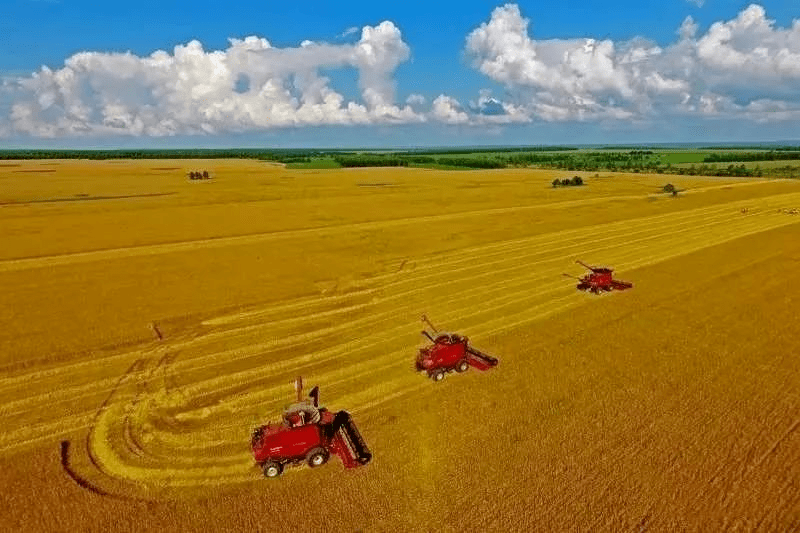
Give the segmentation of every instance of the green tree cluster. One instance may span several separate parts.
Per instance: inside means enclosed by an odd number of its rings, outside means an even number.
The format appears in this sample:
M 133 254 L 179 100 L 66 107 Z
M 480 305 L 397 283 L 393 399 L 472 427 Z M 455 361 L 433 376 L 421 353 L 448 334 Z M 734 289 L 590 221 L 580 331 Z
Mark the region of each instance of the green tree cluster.
M 566 186 L 580 186 L 584 184 L 583 179 L 577 175 L 572 178 L 556 179 L 553 180 L 552 185 L 553 187 Z
M 201 180 L 210 179 L 210 175 L 208 171 L 206 170 L 202 170 L 204 171 L 190 171 L 189 174 L 189 179 L 192 180 Z
M 742 162 L 763 161 L 786 160 L 796 160 L 800 159 L 800 151 L 773 150 L 768 152 L 761 151 L 757 152 L 716 153 L 709 154 L 702 160 L 706 163 L 729 162 Z

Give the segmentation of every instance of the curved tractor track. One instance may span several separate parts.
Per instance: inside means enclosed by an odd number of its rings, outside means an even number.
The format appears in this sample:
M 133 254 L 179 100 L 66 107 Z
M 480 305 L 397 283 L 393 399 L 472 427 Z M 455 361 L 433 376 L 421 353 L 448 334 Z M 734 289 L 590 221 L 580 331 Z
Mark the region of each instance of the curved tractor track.
M 575 291 L 574 283 L 560 276 L 566 270 L 574 271 L 574 258 L 613 266 L 621 278 L 636 282 L 634 270 L 745 236 L 800 222 L 800 217 L 787 215 L 785 210 L 800 205 L 800 192 L 735 202 L 477 246 L 429 256 L 407 258 L 397 270 L 350 283 L 347 291 L 279 302 L 205 320 L 178 336 L 102 356 L 0 379 L 0 451 L 14 450 L 58 440 L 79 430 L 84 438 L 62 447 L 64 463 L 76 480 L 101 494 L 147 499 L 186 494 L 188 488 L 252 482 L 262 476 L 253 465 L 248 445 L 252 427 L 275 417 L 290 398 L 292 378 L 299 373 L 323 388 L 323 403 L 358 413 L 412 392 L 424 393 L 431 383 L 412 371 L 420 314 L 425 311 L 442 328 L 462 332 L 491 352 L 493 337 L 563 310 L 597 301 L 596 297 Z M 520 359 L 516 354 L 498 354 L 504 361 L 500 373 Z

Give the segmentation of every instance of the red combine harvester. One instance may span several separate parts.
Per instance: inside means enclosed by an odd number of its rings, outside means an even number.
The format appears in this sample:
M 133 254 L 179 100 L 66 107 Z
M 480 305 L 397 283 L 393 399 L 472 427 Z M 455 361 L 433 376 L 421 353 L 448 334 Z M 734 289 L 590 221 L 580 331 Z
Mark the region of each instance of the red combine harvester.
M 578 280 L 577 289 L 598 294 L 602 292 L 609 292 L 613 290 L 625 290 L 630 288 L 634 285 L 629 282 L 614 280 L 612 276 L 613 270 L 609 268 L 601 267 L 593 267 L 586 264 L 579 260 L 575 262 L 588 269 L 591 272 L 580 278 L 566 274 L 563 275 Z
M 436 381 L 441 381 L 448 371 L 465 372 L 471 366 L 483 371 L 496 366 L 499 360 L 469 346 L 468 338 L 453 334 L 438 331 L 424 314 L 421 319 L 433 329 L 434 336 L 426 331 L 421 332 L 434 344 L 420 349 L 416 361 L 416 370 L 426 372 L 429 377 Z
M 318 401 L 319 389 L 315 386 L 309 395 L 314 401 L 302 401 L 302 378 L 297 378 L 295 385 L 297 393 L 297 403 L 291 405 L 283 412 L 283 422 L 278 424 L 267 424 L 256 429 L 252 434 L 251 445 L 255 460 L 263 471 L 265 476 L 271 478 L 278 477 L 287 465 L 307 463 L 309 467 L 317 467 L 326 463 L 331 454 L 337 455 L 346 468 L 353 468 L 367 464 L 371 459 L 372 455 L 348 412 L 340 411 L 335 414 L 320 406 Z

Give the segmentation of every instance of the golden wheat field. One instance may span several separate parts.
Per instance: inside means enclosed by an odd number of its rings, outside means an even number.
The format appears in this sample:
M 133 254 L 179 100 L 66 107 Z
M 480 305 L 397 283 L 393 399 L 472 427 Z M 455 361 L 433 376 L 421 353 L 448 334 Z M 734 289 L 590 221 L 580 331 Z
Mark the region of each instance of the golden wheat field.
M 800 530 L 800 213 L 800 180 L 733 179 L 633 174 L 583 174 L 586 186 L 553 189 L 551 180 L 576 174 L 534 170 L 448 171 L 414 169 L 293 170 L 259 161 L 5 161 L 0 170 L 0 530 L 31 531 L 698 531 Z M 291 468 L 278 480 L 267 480 L 254 464 L 248 441 L 253 427 L 280 417 L 297 375 L 320 387 L 322 404 L 351 412 L 374 457 L 366 467 L 346 471 L 336 459 L 320 469 Z M 425 312 L 440 328 L 468 335 L 473 345 L 501 359 L 497 369 L 454 374 L 437 384 L 412 370 Z M 580 292 L 562 273 L 583 274 L 575 259 L 609 266 L 634 289 L 597 296 Z M 207 168 L 214 179 L 190 182 L 187 172 Z M 676 198 L 658 192 L 667 181 L 684 190 Z

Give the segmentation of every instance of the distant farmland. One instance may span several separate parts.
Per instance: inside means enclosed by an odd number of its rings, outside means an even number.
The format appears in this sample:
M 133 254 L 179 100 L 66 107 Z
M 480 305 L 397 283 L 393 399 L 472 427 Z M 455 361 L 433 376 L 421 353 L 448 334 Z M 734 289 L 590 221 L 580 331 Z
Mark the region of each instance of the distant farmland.
M 736 148 L 723 146 L 687 149 L 655 147 L 615 147 L 589 148 L 573 146 L 538 146 L 532 147 L 453 148 L 406 150 L 283 149 L 105 150 L 68 150 L 56 151 L 34 150 L 12 150 L 0 151 L 0 159 L 84 159 L 97 160 L 120 159 L 222 159 L 231 158 L 270 161 L 286 164 L 289 169 L 327 169 L 361 167 L 402 167 L 447 170 L 467 169 L 542 168 L 575 171 L 597 171 L 667 173 L 729 177 L 773 177 L 790 178 L 800 176 L 800 172 L 794 170 L 800 160 L 800 146 L 773 146 Z

